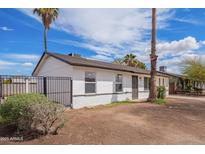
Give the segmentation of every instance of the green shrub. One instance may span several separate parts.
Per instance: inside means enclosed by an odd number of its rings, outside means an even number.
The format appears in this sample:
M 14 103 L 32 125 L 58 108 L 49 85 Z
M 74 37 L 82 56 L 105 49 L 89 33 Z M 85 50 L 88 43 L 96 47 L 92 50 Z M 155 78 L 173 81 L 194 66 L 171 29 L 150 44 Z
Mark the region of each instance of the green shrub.
M 7 123 L 7 120 L 3 118 L 0 116 L 0 125 L 3 125 Z
M 50 101 L 43 95 L 39 94 L 21 94 L 13 96 L 9 96 L 6 100 L 1 106 L 0 104 L 0 115 L 5 123 L 10 124 L 12 124 L 16 126 L 18 131 L 33 131 L 45 134 L 50 133 L 56 133 L 59 126 L 57 125 L 53 126 L 57 120 L 61 119 L 64 109 L 62 105 L 57 104 Z
M 115 106 L 119 105 L 128 104 L 135 103 L 129 100 L 124 100 L 126 101 L 116 101 L 106 105 L 109 106 Z
M 155 103 L 158 104 L 166 104 L 166 100 L 164 99 L 159 99 L 161 98 L 157 99 L 156 99 Z
M 164 99 L 166 95 L 166 88 L 163 86 L 158 86 L 157 89 L 157 98 L 160 99 Z

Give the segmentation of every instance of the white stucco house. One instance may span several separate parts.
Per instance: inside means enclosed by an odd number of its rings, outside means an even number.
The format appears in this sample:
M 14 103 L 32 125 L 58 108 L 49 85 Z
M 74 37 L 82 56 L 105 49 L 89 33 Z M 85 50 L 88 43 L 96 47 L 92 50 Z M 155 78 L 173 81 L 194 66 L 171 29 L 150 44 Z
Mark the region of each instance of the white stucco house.
M 71 77 L 73 81 L 72 92 L 72 104 L 73 108 L 79 108 L 89 106 L 93 106 L 102 104 L 106 104 L 117 101 L 130 100 L 142 100 L 147 99 L 149 95 L 149 84 L 150 72 L 147 70 L 126 66 L 99 61 L 87 59 L 82 57 L 70 54 L 68 55 L 46 52 L 42 56 L 32 74 L 34 76 L 54 76 Z M 169 83 L 169 79 L 167 75 L 158 72 L 156 81 L 158 85 L 164 85 L 167 90 L 167 94 L 168 96 Z

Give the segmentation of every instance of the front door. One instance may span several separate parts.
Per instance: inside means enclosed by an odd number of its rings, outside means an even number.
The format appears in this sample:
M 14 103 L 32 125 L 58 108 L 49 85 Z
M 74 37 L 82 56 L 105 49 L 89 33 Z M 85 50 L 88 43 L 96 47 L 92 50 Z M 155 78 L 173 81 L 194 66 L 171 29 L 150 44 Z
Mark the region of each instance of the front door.
M 169 94 L 175 94 L 175 83 L 173 82 L 174 83 L 169 83 Z
M 138 76 L 132 76 L 132 97 L 133 101 L 134 99 L 138 99 Z

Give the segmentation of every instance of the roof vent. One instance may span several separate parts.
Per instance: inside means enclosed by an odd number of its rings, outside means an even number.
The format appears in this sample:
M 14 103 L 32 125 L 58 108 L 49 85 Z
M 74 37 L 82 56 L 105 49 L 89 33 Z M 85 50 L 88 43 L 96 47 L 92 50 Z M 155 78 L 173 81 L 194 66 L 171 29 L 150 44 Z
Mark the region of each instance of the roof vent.
M 77 57 L 81 57 L 81 55 L 80 54 L 72 53 L 67 54 L 70 56 Z
M 160 66 L 159 69 L 160 72 L 167 72 L 167 66 Z

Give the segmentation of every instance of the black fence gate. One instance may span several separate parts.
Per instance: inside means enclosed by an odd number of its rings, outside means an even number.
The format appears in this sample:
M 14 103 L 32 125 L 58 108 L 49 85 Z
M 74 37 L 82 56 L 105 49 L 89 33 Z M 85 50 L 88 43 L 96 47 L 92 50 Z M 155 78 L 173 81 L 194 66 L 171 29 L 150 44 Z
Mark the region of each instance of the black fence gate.
M 25 93 L 37 93 L 44 94 L 48 99 L 57 103 L 63 104 L 65 106 L 72 107 L 72 79 L 69 77 L 54 77 L 48 76 L 50 77 L 45 77 L 37 76 L 39 77 L 29 76 L 22 76 L 4 75 L 0 75 L 0 98 L 3 99 L 8 96 Z

